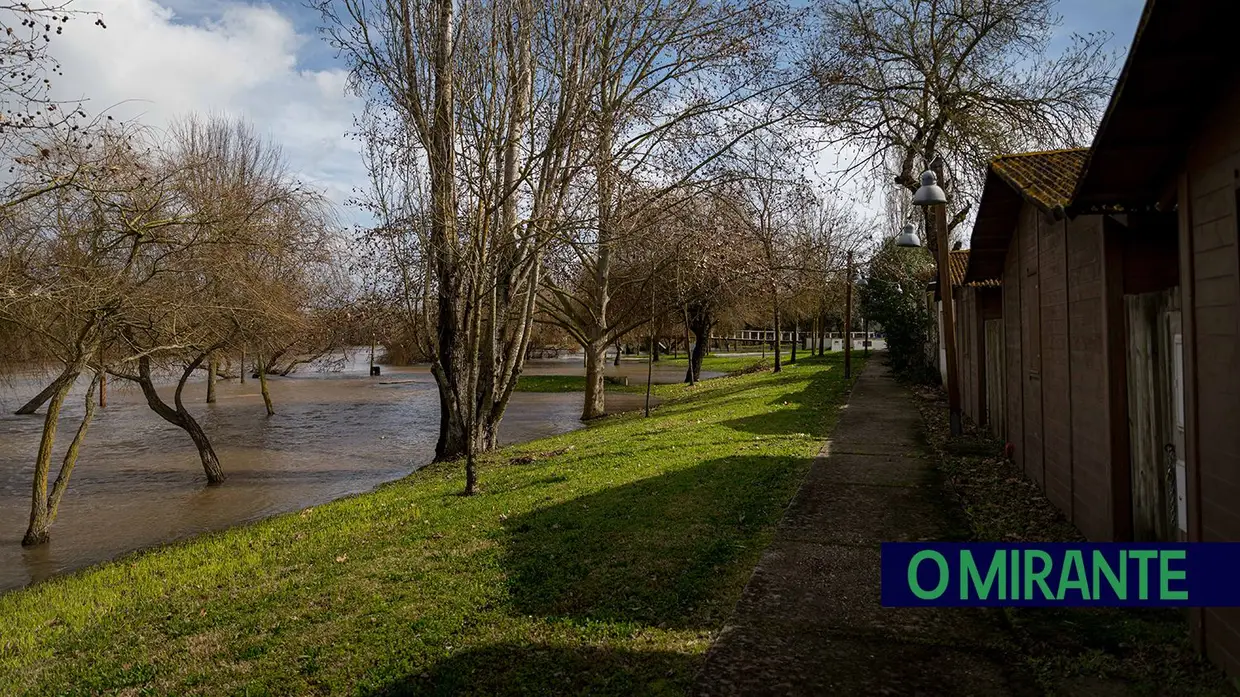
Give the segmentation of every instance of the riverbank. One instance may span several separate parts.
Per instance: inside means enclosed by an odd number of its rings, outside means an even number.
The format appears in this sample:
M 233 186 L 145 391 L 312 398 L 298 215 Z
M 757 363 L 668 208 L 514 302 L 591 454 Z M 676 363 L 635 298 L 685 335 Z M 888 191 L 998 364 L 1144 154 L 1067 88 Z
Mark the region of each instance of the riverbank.
M 607 418 L 586 429 L 505 449 L 481 463 L 481 495 L 462 498 L 463 476 L 459 464 L 434 465 L 376 491 L 139 555 L 0 597 L 0 694 L 125 691 L 161 694 L 470 693 L 678 693 L 688 686 L 714 633 L 722 626 L 783 510 L 832 424 L 846 393 L 839 356 L 803 360 L 777 375 L 765 371 L 698 384 L 657 386 L 664 403 L 648 420 L 634 414 Z
M 0 508 L 0 593 L 131 553 L 366 492 L 407 475 L 433 458 L 439 415 L 436 382 L 425 367 L 385 368 L 383 377 L 371 378 L 365 359 L 337 372 L 312 370 L 269 380 L 277 414 L 267 418 L 257 380 L 218 382 L 216 404 L 205 404 L 205 385 L 200 381 L 186 388 L 185 401 L 209 435 L 228 478 L 224 486 L 206 487 L 198 454 L 187 434 L 152 413 L 139 391 L 122 382 L 110 386 L 107 408 L 97 409 L 48 545 L 27 549 L 19 545 L 28 520 L 34 459 L 43 428 L 43 415 L 17 416 L 11 412 L 37 390 L 37 385 L 0 384 Z M 500 443 L 507 446 L 581 429 L 582 393 L 515 393 L 499 432 Z M 80 394 L 67 402 L 57 445 L 63 448 L 84 407 Z M 642 410 L 644 394 L 609 394 L 607 407 L 614 412 Z M 534 370 L 574 370 L 570 364 L 535 362 Z M 674 368 L 655 378 L 676 383 L 684 373 Z

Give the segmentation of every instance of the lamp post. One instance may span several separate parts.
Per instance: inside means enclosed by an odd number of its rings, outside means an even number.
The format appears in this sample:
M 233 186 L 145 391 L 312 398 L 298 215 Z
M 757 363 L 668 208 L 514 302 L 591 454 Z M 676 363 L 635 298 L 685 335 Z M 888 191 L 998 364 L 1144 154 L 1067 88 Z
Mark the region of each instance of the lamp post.
M 942 306 L 942 331 L 946 354 L 947 387 L 949 407 L 951 436 L 959 436 L 962 432 L 960 400 L 954 326 L 954 309 L 950 273 L 946 197 L 942 188 L 938 185 L 942 172 L 942 163 L 938 157 L 931 164 L 932 169 L 921 174 L 921 185 L 913 199 L 914 205 L 925 208 L 928 218 L 932 215 L 936 247 L 935 252 L 939 281 L 939 289 Z M 895 242 L 902 247 L 921 246 L 912 225 L 908 222 Z
M 852 299 L 853 281 L 853 253 L 850 249 L 847 256 L 847 266 L 846 305 L 844 319 L 844 376 L 846 380 L 851 379 L 851 347 L 852 343 L 851 332 Z

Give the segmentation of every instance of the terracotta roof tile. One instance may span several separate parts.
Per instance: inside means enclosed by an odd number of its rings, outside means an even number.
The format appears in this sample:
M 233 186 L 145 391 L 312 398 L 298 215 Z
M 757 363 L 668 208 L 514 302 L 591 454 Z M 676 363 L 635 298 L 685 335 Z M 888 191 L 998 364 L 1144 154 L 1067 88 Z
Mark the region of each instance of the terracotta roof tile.
M 965 249 L 950 251 L 949 260 L 949 269 L 952 287 L 1001 287 L 1001 279 L 991 279 L 980 281 L 965 282 L 969 264 L 970 250 Z M 928 280 L 927 288 L 933 288 L 937 286 L 937 273 Z
M 967 286 L 972 287 L 1001 287 L 1000 279 L 990 279 L 982 281 L 965 282 L 970 256 L 970 249 L 951 251 L 949 258 L 949 270 L 953 287 Z
M 1071 149 L 1006 155 L 995 158 L 991 163 L 991 170 L 1022 195 L 1027 200 L 1048 212 L 1055 208 L 1068 206 L 1089 154 L 1089 148 Z
M 962 286 L 968 267 L 969 250 L 959 250 L 950 252 L 949 257 L 949 270 L 952 287 Z

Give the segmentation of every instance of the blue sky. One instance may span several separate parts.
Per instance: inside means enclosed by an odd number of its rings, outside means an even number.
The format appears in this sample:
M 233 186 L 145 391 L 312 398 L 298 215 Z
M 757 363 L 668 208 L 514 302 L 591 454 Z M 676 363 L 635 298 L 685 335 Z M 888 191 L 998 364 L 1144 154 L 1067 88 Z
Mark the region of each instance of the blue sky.
M 1118 48 L 1126 50 L 1135 30 L 1144 3 L 1143 0 L 1061 0 L 1058 11 L 1063 18 L 1062 33 L 1067 34 L 1075 33 L 1082 34 L 1097 31 L 1108 31 L 1114 35 L 1113 40 Z
M 88 109 L 140 120 L 159 129 L 187 112 L 219 113 L 247 118 L 260 130 L 282 144 L 291 167 L 306 180 L 322 188 L 332 200 L 341 205 L 353 189 L 366 183 L 356 144 L 345 136 L 361 103 L 344 93 L 346 70 L 318 31 L 320 17 L 300 0 L 271 0 L 262 3 L 243 0 L 75 0 L 74 7 L 102 12 L 109 28 L 103 32 L 81 21 L 54 48 L 66 71 L 55 87 L 60 97 L 88 99 Z M 1058 7 L 1064 21 L 1057 44 L 1073 33 L 1110 32 L 1114 50 L 1127 50 L 1143 4 L 1140 0 L 1063 0 Z M 342 209 L 346 220 L 359 221 L 359 214 Z

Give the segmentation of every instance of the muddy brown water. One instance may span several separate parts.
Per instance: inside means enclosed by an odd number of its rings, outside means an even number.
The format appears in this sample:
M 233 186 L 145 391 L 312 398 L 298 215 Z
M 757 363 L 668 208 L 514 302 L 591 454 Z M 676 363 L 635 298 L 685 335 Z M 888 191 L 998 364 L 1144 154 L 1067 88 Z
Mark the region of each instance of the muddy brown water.
M 269 383 L 278 415 L 266 419 L 257 380 L 219 382 L 216 404 L 206 405 L 203 381 L 188 383 L 184 397 L 212 440 L 229 479 L 220 487 L 206 487 L 198 457 L 187 435 L 152 413 L 137 390 L 110 381 L 107 408 L 97 410 L 48 544 L 32 550 L 19 546 L 27 523 L 33 462 L 44 416 L 17 416 L 11 413 L 47 381 L 16 378 L 0 386 L 0 591 L 14 589 L 133 551 L 319 504 L 400 478 L 431 461 L 438 429 L 437 391 L 426 368 L 384 368 L 381 377 L 369 378 L 366 354 L 357 354 L 331 372 L 313 368 Z M 516 393 L 500 428 L 501 441 L 508 445 L 580 429 L 582 393 Z M 53 462 L 56 466 L 83 410 L 81 384 L 66 403 Z M 528 374 L 584 374 L 581 357 L 528 362 Z M 642 394 L 608 393 L 609 412 L 640 409 Z M 646 365 L 627 361 L 607 371 L 644 382 Z M 683 378 L 683 369 L 655 368 L 655 382 L 676 382 Z

